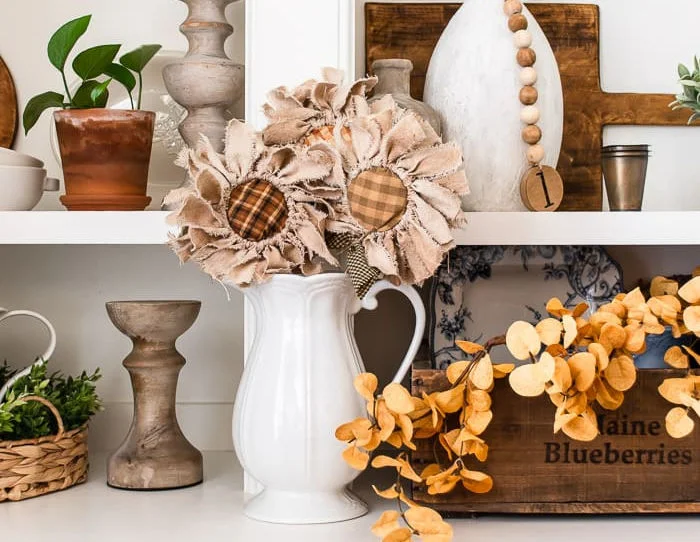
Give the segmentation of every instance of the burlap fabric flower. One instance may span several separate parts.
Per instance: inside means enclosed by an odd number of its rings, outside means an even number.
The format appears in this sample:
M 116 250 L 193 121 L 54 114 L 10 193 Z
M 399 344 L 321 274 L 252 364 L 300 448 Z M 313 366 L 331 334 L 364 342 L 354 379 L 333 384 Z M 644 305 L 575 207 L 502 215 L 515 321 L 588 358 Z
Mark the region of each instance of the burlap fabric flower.
M 262 107 L 270 124 L 263 132 L 263 139 L 266 145 L 283 145 L 293 143 L 302 143 L 309 145 L 322 141 L 332 141 L 335 125 L 356 117 L 358 105 L 365 102 L 365 95 L 378 83 L 375 77 L 361 79 L 352 83 L 343 84 L 343 72 L 332 68 L 325 68 L 322 73 L 323 81 L 310 80 L 295 88 L 280 87 L 268 93 L 268 102 Z
M 361 296 L 381 275 L 396 282 L 419 284 L 433 275 L 447 253 L 455 244 L 451 229 L 465 225 L 460 196 L 468 192 L 461 151 L 456 144 L 445 144 L 426 121 L 415 114 L 396 107 L 389 95 L 371 105 L 367 115 L 357 117 L 344 124 L 335 126 L 335 146 L 341 157 L 346 179 L 342 199 L 336 205 L 336 218 L 328 222 L 328 229 L 337 235 L 328 239 L 332 248 L 344 246 L 351 256 L 346 269 L 353 278 L 357 292 Z
M 261 136 L 242 122 L 233 120 L 227 128 L 224 155 L 217 154 L 204 137 L 196 149 L 185 149 L 177 162 L 188 171 L 192 180 L 189 186 L 174 190 L 165 201 L 175 209 L 169 217 L 170 222 L 181 227 L 181 234 L 169 243 L 183 262 L 196 261 L 204 271 L 216 279 L 242 286 L 263 282 L 273 274 L 299 271 L 308 275 L 320 271 L 319 258 L 333 265 L 338 264 L 324 242 L 325 222 L 328 214 L 333 212 L 327 203 L 341 197 L 342 172 L 338 168 L 337 154 L 325 143 L 305 148 L 268 148 L 263 144 Z

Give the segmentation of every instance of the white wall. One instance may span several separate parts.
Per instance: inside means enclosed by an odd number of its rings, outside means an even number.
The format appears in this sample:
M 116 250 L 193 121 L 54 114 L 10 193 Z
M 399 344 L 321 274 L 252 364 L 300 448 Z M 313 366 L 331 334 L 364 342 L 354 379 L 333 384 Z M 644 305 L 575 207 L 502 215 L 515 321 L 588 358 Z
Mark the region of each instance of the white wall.
M 0 247 L 0 306 L 37 309 L 56 323 L 60 338 L 53 366 L 72 371 L 100 366 L 105 374 L 99 388 L 109 407 L 92 426 L 93 443 L 97 449 L 113 449 L 128 428 L 131 396 L 127 375 L 120 364 L 130 345 L 108 321 L 103 302 L 115 299 L 164 298 L 201 299 L 204 303 L 200 319 L 181 341 L 180 348 L 188 360 L 179 385 L 180 417 L 185 432 L 203 449 L 229 449 L 232 400 L 242 369 L 242 297 L 235 292 L 229 302 L 224 291 L 192 267 L 179 268 L 175 257 L 165 247 Z M 24 0 L 16 3 L 5 0 L 0 5 L 0 52 L 14 74 L 22 103 L 34 94 L 58 84 L 45 59 L 44 46 L 51 31 L 67 19 L 90 11 L 94 13 L 93 40 L 104 41 L 126 36 L 130 47 L 146 41 L 158 41 L 169 49 L 185 49 L 185 41 L 176 29 L 185 16 L 184 4 L 176 0 L 124 0 L 120 2 Z M 675 92 L 675 63 L 690 59 L 694 51 L 695 22 L 700 16 L 700 4 L 693 0 L 671 0 L 639 3 L 628 0 L 601 0 L 603 19 L 603 78 L 606 89 Z M 695 193 L 700 166 L 692 151 L 700 146 L 700 129 L 634 129 L 617 129 L 608 140 L 650 142 L 656 150 L 649 181 L 669 188 L 651 188 L 650 203 L 662 207 L 654 193 Z M 377 313 L 361 314 L 356 325 L 361 350 L 369 368 L 387 377 L 393 371 L 390 360 L 401 359 L 413 320 L 400 297 L 387 292 Z M 698 248 L 651 248 L 617 247 L 610 251 L 624 263 L 628 285 L 657 272 L 670 273 L 687 271 L 700 261 Z M 37 354 L 42 348 L 26 345 L 43 343 L 42 330 L 20 321 L 0 326 L 0 354 L 19 364 Z M 48 146 L 48 117 L 26 139 L 19 135 L 16 148 L 45 158 L 53 174 L 59 173 Z M 228 43 L 234 60 L 243 61 L 243 11 L 240 3 L 230 7 L 229 16 L 237 31 L 236 38 Z M 683 207 L 700 208 L 699 200 L 683 196 Z M 119 17 L 128 17 L 128 24 L 112 24 Z M 264 70 L 265 66 L 255 65 L 250 68 Z M 266 41 L 276 44 L 269 34 Z

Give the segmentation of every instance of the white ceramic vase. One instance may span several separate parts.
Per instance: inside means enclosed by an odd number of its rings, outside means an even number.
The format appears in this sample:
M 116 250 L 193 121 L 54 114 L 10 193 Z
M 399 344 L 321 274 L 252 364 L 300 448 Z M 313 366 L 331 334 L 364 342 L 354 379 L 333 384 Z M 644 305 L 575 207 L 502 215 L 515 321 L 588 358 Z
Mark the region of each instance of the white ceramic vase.
M 522 124 L 520 118 L 522 106 L 519 99 L 521 69 L 517 62 L 513 33 L 508 29 L 508 17 L 503 13 L 503 0 L 466 0 L 449 23 L 438 43 L 429 66 L 424 97 L 425 102 L 441 114 L 445 139 L 458 141 L 463 147 L 466 171 L 471 193 L 464 198 L 465 209 L 476 211 L 524 211 L 519 191 L 520 180 L 529 166 L 525 157 L 527 146 L 521 139 Z M 541 28 L 528 10 L 524 9 L 537 58 L 535 66 L 538 76 L 536 87 L 539 93 L 537 105 L 541 113 L 542 144 L 546 152 L 543 164 L 556 166 L 561 146 L 563 129 L 563 98 L 558 66 L 552 50 Z
M 313 276 L 279 275 L 267 283 L 244 290 L 254 309 L 255 338 L 235 402 L 233 426 L 234 445 L 244 470 L 265 488 L 245 505 L 245 514 L 251 518 L 274 523 L 297 524 L 326 523 L 352 519 L 367 513 L 367 506 L 347 488 L 359 473 L 347 466 L 341 456 L 345 445 L 334 438 L 336 426 L 366 414 L 363 400 L 354 391 L 353 380 L 364 368 L 353 334 L 354 315 L 363 308 L 374 309 L 377 305 L 376 294 L 387 289 L 397 289 L 408 297 L 416 313 L 415 335 L 394 381 L 401 381 L 408 371 L 420 345 L 425 324 L 425 312 L 420 296 L 414 288 L 406 286 L 396 287 L 385 281 L 375 284 L 363 301 L 358 300 L 348 277 L 338 272 Z

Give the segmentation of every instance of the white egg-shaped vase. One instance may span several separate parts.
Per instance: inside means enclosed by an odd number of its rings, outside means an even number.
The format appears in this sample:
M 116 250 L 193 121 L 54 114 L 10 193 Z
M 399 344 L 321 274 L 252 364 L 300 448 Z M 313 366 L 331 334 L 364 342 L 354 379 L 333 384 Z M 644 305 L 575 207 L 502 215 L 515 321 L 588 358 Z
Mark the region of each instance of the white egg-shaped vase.
M 522 140 L 521 102 L 519 98 L 521 69 L 516 60 L 517 49 L 504 12 L 502 0 L 465 0 L 442 35 L 431 58 L 423 100 L 441 114 L 445 139 L 459 142 L 463 147 L 466 171 L 470 185 L 470 194 L 464 198 L 465 209 L 475 211 L 521 211 L 526 209 L 520 199 L 519 182 L 529 165 L 526 158 L 527 145 Z M 541 114 L 539 125 L 543 133 L 541 144 L 545 150 L 544 164 L 555 167 L 559 157 L 563 133 L 563 100 L 561 80 L 555 56 L 544 33 L 530 12 L 526 8 L 522 11 L 528 21 L 533 40 L 531 45 L 537 56 L 535 67 L 538 77 L 536 85 L 539 95 L 537 105 Z

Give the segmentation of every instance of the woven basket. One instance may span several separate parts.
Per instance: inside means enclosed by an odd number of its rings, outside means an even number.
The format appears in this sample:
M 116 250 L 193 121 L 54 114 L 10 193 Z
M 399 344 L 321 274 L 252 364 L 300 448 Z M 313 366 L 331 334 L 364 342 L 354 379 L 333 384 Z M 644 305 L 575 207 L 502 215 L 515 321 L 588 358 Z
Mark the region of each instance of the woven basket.
M 0 501 L 18 501 L 65 489 L 86 481 L 88 468 L 87 425 L 65 433 L 63 421 L 56 407 L 43 397 L 29 396 L 23 400 L 39 402 L 48 408 L 56 418 L 58 425 L 57 435 L 19 441 L 0 441 Z

